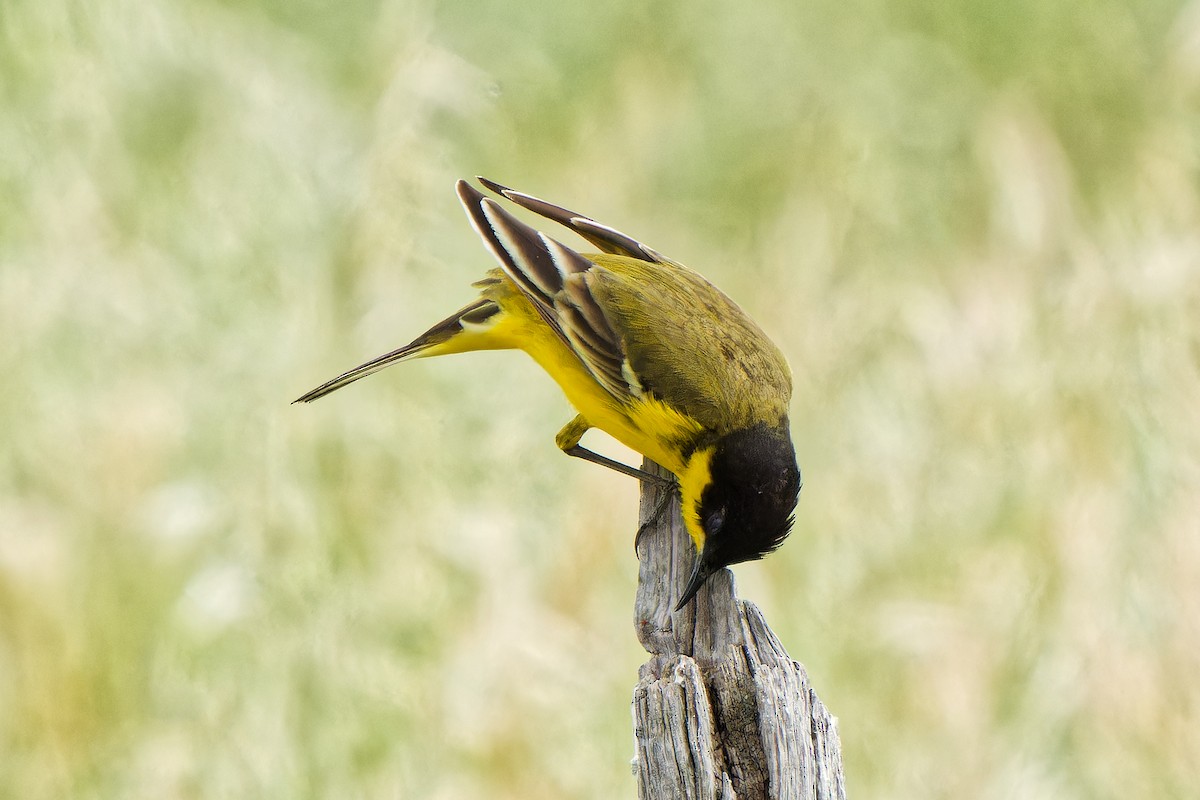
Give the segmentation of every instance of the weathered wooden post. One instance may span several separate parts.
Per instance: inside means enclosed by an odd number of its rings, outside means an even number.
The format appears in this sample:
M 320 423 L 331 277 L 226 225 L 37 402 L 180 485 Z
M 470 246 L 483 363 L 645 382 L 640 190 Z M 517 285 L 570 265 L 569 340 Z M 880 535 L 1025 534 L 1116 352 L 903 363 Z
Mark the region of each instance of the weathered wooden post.
M 790 658 L 756 606 L 736 598 L 732 574 L 726 569 L 711 577 L 692 603 L 677 613 L 671 612 L 686 584 L 694 561 L 694 547 L 683 526 L 676 499 L 641 538 L 639 584 L 634 608 L 638 638 L 651 657 L 640 669 L 633 700 L 639 797 L 643 800 L 845 800 L 838 725 L 809 685 L 804 666 Z M 665 488 L 645 482 L 641 494 L 641 519 L 644 524 L 653 514 Z M 655 474 L 670 475 L 647 459 L 643 468 Z

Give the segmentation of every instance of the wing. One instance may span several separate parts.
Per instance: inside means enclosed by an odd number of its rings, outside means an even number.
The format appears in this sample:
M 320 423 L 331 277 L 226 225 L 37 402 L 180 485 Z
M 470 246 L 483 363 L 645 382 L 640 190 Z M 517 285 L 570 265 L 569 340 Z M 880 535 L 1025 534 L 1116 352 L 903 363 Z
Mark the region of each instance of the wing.
M 572 230 L 606 253 L 622 255 L 653 263 L 675 263 L 646 245 L 610 227 L 597 222 L 588 217 L 524 193 L 516 191 L 481 176 L 477 179 L 489 189 L 534 213 L 556 222 Z
M 641 393 L 641 388 L 628 372 L 622 343 L 602 308 L 598 305 L 588 289 L 587 279 L 595 264 L 580 254 L 513 217 L 503 208 L 464 181 L 459 181 L 456 188 L 471 222 L 499 263 L 504 272 L 531 301 L 535 309 L 548 325 L 575 353 L 598 383 L 623 403 Z
M 544 320 L 572 349 L 596 380 L 617 399 L 627 403 L 649 394 L 717 432 L 764 422 L 774 425 L 786 417 L 791 390 L 790 372 L 781 353 L 740 307 L 700 275 L 626 235 L 582 215 L 480 178 L 484 185 L 525 208 L 568 227 L 605 252 L 585 257 L 520 221 L 462 180 L 457 189 L 472 223 L 508 275 L 527 296 Z
M 792 390 L 790 370 L 782 353 L 751 318 L 731 299 L 693 270 L 674 263 L 652 264 L 618 256 L 594 256 L 597 265 L 589 276 L 589 288 L 595 302 L 604 310 L 625 347 L 627 369 L 645 393 L 659 399 L 718 434 L 762 423 L 776 427 L 786 419 Z

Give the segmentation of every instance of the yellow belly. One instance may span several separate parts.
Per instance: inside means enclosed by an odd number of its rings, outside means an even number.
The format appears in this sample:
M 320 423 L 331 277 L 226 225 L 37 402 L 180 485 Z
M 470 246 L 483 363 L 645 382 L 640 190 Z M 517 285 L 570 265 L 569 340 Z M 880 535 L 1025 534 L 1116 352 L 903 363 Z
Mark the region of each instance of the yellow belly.
M 671 443 L 691 440 L 699 431 L 701 426 L 653 398 L 632 398 L 624 403 L 604 389 L 591 375 L 577 356 L 537 313 L 529 302 L 511 283 L 505 280 L 484 292 L 499 304 L 502 311 L 478 329 L 468 328 L 445 343 L 431 348 L 422 357 L 485 349 L 517 349 L 525 351 L 558 383 L 569 401 L 591 426 L 605 431 L 624 444 L 678 475 L 685 467 L 681 454 Z
M 572 405 L 592 426 L 603 430 L 622 443 L 678 475 L 686 466 L 678 447 L 671 443 L 686 441 L 699 432 L 699 426 L 663 403 L 651 398 L 636 398 L 624 403 L 617 400 L 595 380 L 570 349 L 555 336 L 525 337 L 521 347 L 557 382 Z
M 698 424 L 657 400 L 639 398 L 624 404 L 619 403 L 597 383 L 565 345 L 553 346 L 559 342 L 556 337 L 550 343 L 539 340 L 536 346 L 523 348 L 557 381 L 571 403 L 590 425 L 605 431 L 624 444 L 674 473 L 679 480 L 682 513 L 685 526 L 698 551 L 704 548 L 705 536 L 699 517 L 700 492 L 710 481 L 711 446 L 692 451 L 685 457 L 678 444 L 694 438 L 701 429 Z
M 698 518 L 699 493 L 708 482 L 711 446 L 697 450 L 688 445 L 689 456 L 684 457 L 684 446 L 693 442 L 702 429 L 701 425 L 658 400 L 648 397 L 632 397 L 624 401 L 613 396 L 596 381 L 573 351 L 537 313 L 527 299 L 506 279 L 488 287 L 483 294 L 498 303 L 503 310 L 481 327 L 468 327 L 452 338 L 421 353 L 419 357 L 488 349 L 517 349 L 525 351 L 557 382 L 571 404 L 591 427 L 599 428 L 630 448 L 669 470 L 679 478 L 684 522 L 698 549 L 703 548 L 704 534 Z

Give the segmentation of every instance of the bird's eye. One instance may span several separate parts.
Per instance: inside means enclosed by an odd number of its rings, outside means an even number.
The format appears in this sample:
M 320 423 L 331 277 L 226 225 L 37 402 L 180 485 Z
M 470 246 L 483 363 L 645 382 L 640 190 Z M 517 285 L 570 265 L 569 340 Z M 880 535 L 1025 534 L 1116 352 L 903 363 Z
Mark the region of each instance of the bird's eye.
M 709 533 L 717 532 L 724 524 L 726 511 L 724 507 L 720 507 L 709 514 L 706 518 L 706 528 Z

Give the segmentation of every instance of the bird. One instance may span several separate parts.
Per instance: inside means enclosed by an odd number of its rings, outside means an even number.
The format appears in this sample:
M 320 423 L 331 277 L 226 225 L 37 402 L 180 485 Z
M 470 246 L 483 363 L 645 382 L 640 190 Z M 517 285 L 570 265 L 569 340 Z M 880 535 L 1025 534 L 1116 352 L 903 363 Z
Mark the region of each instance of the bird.
M 474 284 L 479 297 L 405 345 L 352 368 L 299 397 L 295 403 L 309 403 L 381 369 L 406 360 L 479 350 L 521 349 L 558 383 L 577 414 L 558 433 L 555 440 L 561 451 L 643 480 L 661 479 L 581 446 L 585 432 L 596 427 L 672 473 L 686 531 L 697 550 L 692 572 L 675 610 L 682 610 L 712 574 L 729 565 L 761 558 L 777 549 L 792 529 L 802 478 L 790 434 L 788 412 L 792 389 L 791 371 L 780 349 L 732 299 L 696 272 L 608 225 L 485 178 L 476 179 L 497 198 L 493 199 L 463 179 L 455 187 L 470 222 L 498 264 Z M 500 200 L 504 200 L 572 231 L 600 252 L 581 253 L 515 217 Z

